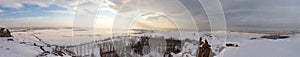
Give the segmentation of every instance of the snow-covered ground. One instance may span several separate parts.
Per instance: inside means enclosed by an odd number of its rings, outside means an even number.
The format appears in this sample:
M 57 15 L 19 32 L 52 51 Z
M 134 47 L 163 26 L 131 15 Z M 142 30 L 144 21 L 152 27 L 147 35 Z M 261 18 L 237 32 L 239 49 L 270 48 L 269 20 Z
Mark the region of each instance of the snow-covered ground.
M 217 56 L 222 57 L 300 57 L 300 43 L 300 34 L 294 35 L 293 34 L 291 38 L 283 39 L 274 40 L 272 39 L 264 39 L 248 40 L 249 38 L 254 36 L 255 34 L 252 36 L 245 36 L 247 35 L 242 36 L 242 35 L 237 37 L 238 36 L 233 36 L 238 38 L 244 38 L 239 40 L 233 39 L 229 39 L 228 41 L 232 40 L 238 43 L 239 43 L 240 47 L 227 48 L 222 52 L 223 54 Z M 229 37 L 232 36 L 230 33 Z
M 22 44 L 24 45 L 19 44 L 19 42 L 7 41 L 8 38 L 0 38 L 0 52 L 1 50 L 0 55 L 0 57 L 34 57 L 41 52 L 43 51 L 41 50 L 39 50 L 38 47 L 35 47 L 26 45 Z
M 158 36 L 163 36 L 166 38 L 172 37 L 177 38 L 181 40 L 187 40 L 185 39 L 194 40 L 194 42 L 186 42 L 182 44 L 184 44 L 181 52 L 177 54 L 172 54 L 176 57 L 183 57 L 187 56 L 194 57 L 196 54 L 197 47 L 198 43 L 194 43 L 198 41 L 199 37 L 204 37 L 204 39 L 207 39 L 212 46 L 213 51 L 214 50 L 218 49 L 217 46 L 225 46 L 224 43 L 227 42 L 233 42 L 238 43 L 239 47 L 227 47 L 215 56 L 218 57 L 300 57 L 299 52 L 300 54 L 300 35 L 291 35 L 291 38 L 274 40 L 270 39 L 258 39 L 250 40 L 250 38 L 260 37 L 261 36 L 265 34 L 244 33 L 236 32 L 226 32 L 227 36 L 222 32 L 218 31 L 212 32 L 214 33 L 204 32 L 199 32 L 201 33 L 193 32 L 188 32 L 166 31 L 149 31 L 142 34 L 128 34 L 131 36 L 153 35 Z M 55 45 L 75 45 L 77 44 L 89 42 L 95 40 L 102 40 L 112 36 L 113 35 L 123 35 L 129 31 L 127 31 L 119 30 L 124 32 L 117 34 L 112 34 L 111 30 L 98 29 L 100 30 L 78 29 L 73 31 L 73 29 L 60 28 L 58 29 L 50 29 L 32 30 L 24 31 L 12 30 L 14 31 L 18 31 L 12 33 L 14 37 L 9 37 L 15 40 L 13 41 L 7 41 L 8 38 L 0 38 L 0 57 L 34 57 L 42 52 L 43 51 L 38 48 L 40 47 L 32 46 L 33 43 L 37 43 L 39 45 L 45 45 L 38 40 L 40 39 L 47 43 Z M 158 55 L 154 52 L 152 52 L 148 55 L 144 56 L 145 57 L 153 55 Z M 30 42 L 27 44 L 20 44 L 20 42 Z M 213 34 L 211 35 L 206 35 L 208 34 Z

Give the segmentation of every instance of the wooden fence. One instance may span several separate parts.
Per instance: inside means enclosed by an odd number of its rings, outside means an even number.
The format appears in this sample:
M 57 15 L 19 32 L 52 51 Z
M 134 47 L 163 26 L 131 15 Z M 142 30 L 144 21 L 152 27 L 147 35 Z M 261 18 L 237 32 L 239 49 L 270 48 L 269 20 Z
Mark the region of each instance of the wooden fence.
M 113 41 L 93 41 L 95 42 L 91 42 L 77 45 L 70 46 L 66 46 L 62 47 L 65 48 L 65 52 L 68 52 L 66 53 L 75 57 L 106 57 L 123 57 L 118 55 L 118 51 L 113 43 Z M 134 44 L 130 44 L 130 46 L 136 54 L 138 54 L 142 56 L 150 53 L 151 50 L 150 49 L 149 39 L 153 37 L 145 36 L 141 36 L 139 42 Z M 166 48 L 165 54 L 170 54 L 171 52 L 176 53 L 178 53 L 182 51 L 177 49 L 179 48 L 180 50 L 182 47 L 181 40 L 171 39 L 165 39 L 166 41 Z

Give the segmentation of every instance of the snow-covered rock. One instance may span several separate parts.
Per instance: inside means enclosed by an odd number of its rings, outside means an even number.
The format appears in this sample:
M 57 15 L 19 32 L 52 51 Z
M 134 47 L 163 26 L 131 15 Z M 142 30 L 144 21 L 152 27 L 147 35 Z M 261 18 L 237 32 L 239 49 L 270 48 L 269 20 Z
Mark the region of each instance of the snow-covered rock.
M 9 29 L 0 27 L 0 37 L 12 37 L 11 33 Z

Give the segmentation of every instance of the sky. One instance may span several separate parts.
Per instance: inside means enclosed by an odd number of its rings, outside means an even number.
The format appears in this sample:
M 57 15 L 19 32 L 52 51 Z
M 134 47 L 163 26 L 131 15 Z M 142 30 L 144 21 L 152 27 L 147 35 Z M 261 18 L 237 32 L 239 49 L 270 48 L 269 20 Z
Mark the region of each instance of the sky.
M 4 26 L 13 27 L 46 27 L 51 26 L 88 27 L 103 27 L 124 28 L 147 29 L 172 29 L 195 30 L 199 31 L 204 30 L 208 30 L 212 28 L 211 25 L 226 25 L 228 29 L 251 30 L 268 30 L 272 29 L 287 30 L 299 30 L 300 28 L 299 23 L 300 25 L 300 16 L 298 16 L 300 13 L 300 7 L 299 0 L 288 0 L 290 1 L 282 0 L 219 0 L 221 3 L 211 3 L 212 5 L 216 5 L 220 4 L 224 13 L 225 18 L 226 22 L 225 23 L 216 22 L 212 23 L 210 18 L 208 18 L 207 14 L 209 10 L 205 10 L 205 8 L 213 8 L 216 6 L 208 6 L 202 7 L 201 1 L 197 0 L 0 0 L 0 25 Z M 219 9 L 209 9 L 212 10 L 221 10 Z M 207 0 L 208 2 L 214 0 Z

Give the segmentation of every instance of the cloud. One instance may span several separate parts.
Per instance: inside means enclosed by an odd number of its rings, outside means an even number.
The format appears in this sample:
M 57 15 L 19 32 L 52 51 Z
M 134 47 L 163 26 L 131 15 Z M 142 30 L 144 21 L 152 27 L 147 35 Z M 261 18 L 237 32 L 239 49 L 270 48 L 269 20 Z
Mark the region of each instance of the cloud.
M 96 16 L 97 12 L 101 6 L 100 4 L 104 3 L 103 0 L 0 0 L 0 8 L 13 9 L 8 11 L 10 11 L 10 13 L 0 14 L 0 16 L 10 16 L 7 18 L 0 18 L 0 22 L 1 26 L 2 24 L 6 26 L 64 26 L 69 25 L 67 26 L 72 26 L 73 19 L 74 19 L 74 22 L 79 22 L 83 21 L 83 23 L 93 23 Z M 26 8 L 35 8 L 37 9 L 26 11 L 24 11 L 28 9 Z M 75 17 L 67 15 L 63 15 L 65 14 L 70 14 L 75 16 Z M 56 8 L 63 8 L 62 10 L 60 9 L 57 10 Z M 17 16 L 17 13 L 21 13 L 23 14 L 18 14 Z M 34 5 L 32 6 L 27 6 L 29 5 Z
M 168 17 L 159 13 L 153 12 L 149 12 L 151 13 L 146 13 L 140 16 L 140 18 L 145 20 L 146 21 L 156 21 L 161 20 L 170 19 Z
M 181 1 L 173 0 L 147 0 L 143 1 L 135 0 L 131 0 L 125 3 L 119 2 L 122 0 L 111 0 L 114 5 L 115 5 L 113 8 L 118 11 L 119 14 L 125 14 L 129 12 L 134 12 L 136 11 L 140 13 L 138 14 L 148 14 L 149 11 L 155 12 L 159 12 L 169 17 L 174 23 L 178 24 L 179 28 L 185 29 L 188 30 L 194 30 L 197 26 L 198 28 L 198 30 L 202 30 L 210 28 L 209 27 L 209 25 L 207 21 L 208 19 L 205 14 L 201 7 L 200 3 L 196 0 L 179 0 Z M 149 17 L 151 18 L 147 21 L 154 20 L 160 20 L 159 18 L 162 16 L 156 16 L 154 17 Z M 125 19 L 124 17 L 123 19 Z
M 55 13 L 58 14 L 74 14 L 74 12 L 69 10 L 50 10 L 49 12 Z
M 125 14 L 122 16 L 127 16 L 131 14 L 126 15 L 126 13 L 133 12 L 139 12 L 139 14 L 144 14 L 148 16 L 152 15 L 148 15 L 147 11 L 151 11 L 158 12 L 162 13 L 170 17 L 176 17 L 174 18 L 169 18 L 180 25 L 186 25 L 185 27 L 189 28 L 193 28 L 194 25 L 190 24 L 194 21 L 191 20 L 195 20 L 198 29 L 209 29 L 209 20 L 202 6 L 199 2 L 199 0 L 142 0 L 144 1 L 136 0 L 0 0 L 0 6 L 10 8 L 19 9 L 24 7 L 24 4 L 31 4 L 36 5 L 40 7 L 48 7 L 54 5 L 67 9 L 66 11 L 60 10 L 49 11 L 49 12 L 61 14 L 72 14 L 76 13 L 75 15 L 75 19 L 83 19 L 77 21 L 88 20 L 93 21 L 95 15 L 99 13 L 98 10 L 103 11 L 109 11 L 115 14 Z M 300 10 L 299 5 L 300 0 L 291 0 L 287 1 L 281 0 L 220 0 L 224 10 L 228 28 L 259 28 L 263 29 L 274 28 L 284 29 L 281 27 L 288 28 L 297 28 L 297 24 L 299 24 L 300 19 Z M 154 21 L 162 19 L 167 19 L 161 15 L 157 16 L 147 17 L 146 21 Z M 109 16 L 109 19 L 113 19 L 112 16 Z M 5 11 L 7 10 L 2 10 L 2 14 Z M 1 9 L 0 12 L 1 14 Z M 102 13 L 104 12 L 99 12 Z M 122 18 L 125 19 L 127 18 Z
M 1 6 L 11 8 L 19 8 L 23 7 L 23 4 L 32 4 L 37 5 L 42 7 L 46 7 L 50 4 L 51 4 L 56 0 L 1 0 L 0 3 Z
M 3 1 L 5 0 L 0 0 L 0 7 L 11 9 L 12 12 L 10 13 L 5 13 L 8 15 L 12 16 L 12 18 L 1 18 L 2 25 L 3 24 L 7 23 L 8 25 L 12 26 L 11 23 L 6 22 L 2 22 L 5 21 L 14 22 L 18 23 L 19 20 L 21 23 L 28 22 L 31 24 L 34 26 L 38 24 L 35 23 L 40 23 L 45 22 L 45 24 L 47 24 L 51 22 L 49 22 L 41 21 L 44 20 L 50 20 L 54 22 L 53 24 L 60 22 L 60 19 L 63 20 L 67 19 L 66 20 L 72 19 L 76 20 L 73 22 L 75 22 L 79 21 L 79 22 L 88 20 L 92 22 L 88 22 L 88 23 L 92 23 L 93 21 L 94 20 L 97 13 L 97 11 L 100 6 L 102 0 L 11 0 Z M 32 12 L 27 12 L 25 13 L 23 12 L 25 14 L 14 15 L 12 14 L 17 13 L 22 12 L 22 11 L 27 9 L 27 7 L 30 8 L 37 8 L 33 10 L 28 10 Z M 70 17 L 69 14 L 76 16 L 72 18 L 69 18 Z M 40 18 L 35 18 L 31 19 L 29 18 L 36 17 L 38 16 Z M 74 21 L 64 21 L 67 22 L 72 22 Z M 55 19 L 50 19 L 53 17 L 55 17 Z M 51 15 L 52 17 L 47 16 L 47 15 Z M 32 6 L 26 6 L 28 5 L 34 5 Z M 27 20 L 33 20 L 31 21 L 26 21 Z M 13 21 L 8 21 L 10 20 L 15 20 Z M 18 25 L 22 25 L 23 24 L 18 24 Z M 64 9 L 61 9 L 59 8 L 63 8 Z M 20 21 L 24 21 L 25 22 L 22 22 Z M 33 22 L 34 23 L 31 23 L 29 22 Z M 69 17 L 68 18 L 64 18 L 67 17 Z M 34 22 L 35 20 L 37 22 Z M 64 15 L 67 14 L 69 15 Z M 26 25 L 25 23 L 24 25 Z M 28 23 L 27 25 L 29 25 Z M 57 25 L 59 25 L 58 23 Z M 35 11 L 36 10 L 38 11 Z M 77 14 L 74 14 L 75 13 Z
M 299 29 L 300 27 L 296 25 L 299 24 L 300 18 L 298 15 L 299 15 L 300 13 L 298 10 L 300 10 L 300 8 L 298 7 L 300 4 L 296 2 L 300 2 L 299 0 L 291 0 L 287 1 L 279 0 L 221 0 L 223 8 L 224 8 L 225 14 L 227 21 L 228 26 L 231 28 L 238 28 L 245 29 L 249 28 L 262 29 Z
M 136 18 L 136 19 L 131 26 L 131 28 L 138 29 L 144 29 L 159 30 L 177 30 L 176 24 L 171 20 L 170 19 L 170 18 L 164 15 L 157 13 L 149 13 L 147 14 L 143 14 L 145 15 Z
M 72 18 L 71 16 L 67 17 L 58 17 L 48 16 L 46 17 L 30 17 L 16 18 L 4 19 L 0 19 L 0 24 L 4 26 L 11 27 L 40 27 L 55 26 L 72 26 L 73 22 L 72 24 Z
M 101 3 L 102 0 L 0 0 L 0 6 L 2 6 L 8 8 L 12 8 L 19 9 L 24 7 L 24 4 L 29 4 L 36 5 L 40 7 L 48 7 L 52 5 L 54 5 L 65 8 L 69 10 L 73 11 L 75 10 L 79 12 L 84 11 L 89 12 L 87 11 L 91 11 L 98 10 L 93 8 L 98 8 L 100 3 Z
M 13 14 L 22 13 L 26 13 L 27 12 L 27 13 L 32 11 L 27 11 L 28 10 L 24 11 L 26 10 L 20 11 L 22 10 L 18 11 L 10 12 Z
M 0 9 L 0 13 L 6 12 L 5 11 Z

